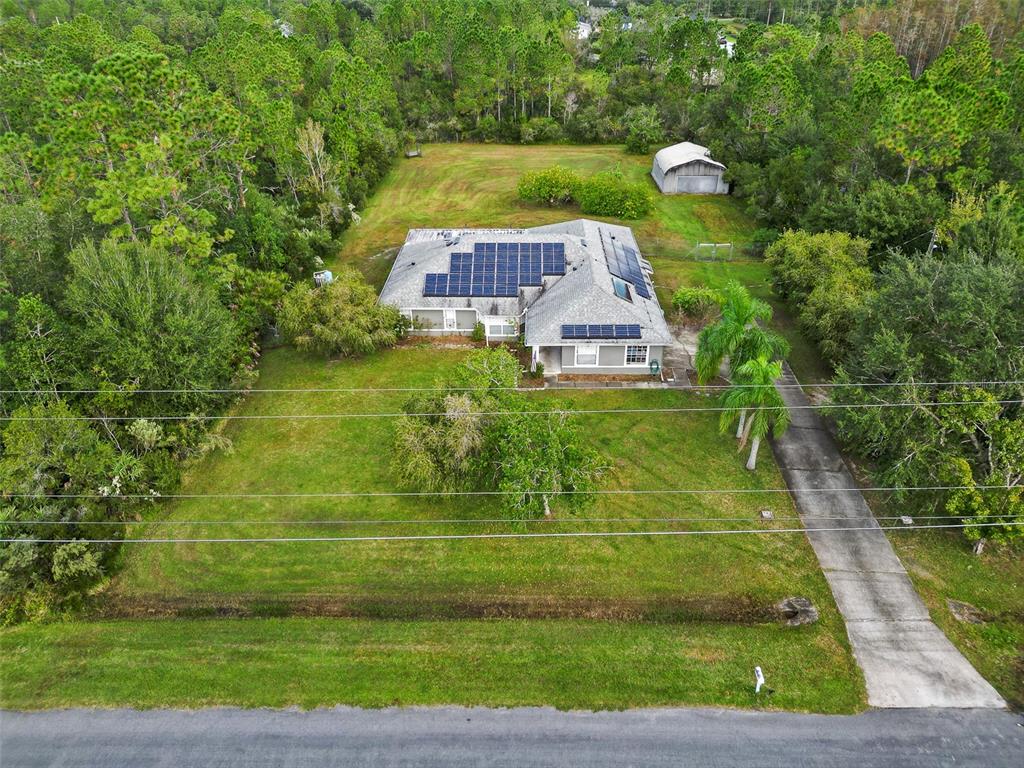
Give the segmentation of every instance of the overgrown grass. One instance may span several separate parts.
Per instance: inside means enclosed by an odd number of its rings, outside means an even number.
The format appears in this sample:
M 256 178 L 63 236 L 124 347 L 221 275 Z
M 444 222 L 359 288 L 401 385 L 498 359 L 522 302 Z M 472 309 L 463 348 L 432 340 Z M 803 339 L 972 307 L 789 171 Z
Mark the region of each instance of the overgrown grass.
M 0 634 L 4 706 L 266 704 L 550 703 L 565 707 L 620 707 L 644 704 L 755 704 L 749 692 L 753 665 L 765 667 L 777 692 L 767 706 L 818 711 L 852 711 L 863 705 L 861 681 L 846 644 L 845 632 L 813 554 L 802 534 L 732 536 L 334 543 L 126 545 L 123 571 L 92 606 L 101 616 L 164 617 L 77 621 L 17 628 Z M 189 472 L 184 493 L 385 491 L 397 488 L 390 462 L 392 418 L 230 421 L 225 429 L 235 451 L 209 457 Z M 186 499 L 158 506 L 140 535 L 217 536 L 296 536 L 522 530 L 508 524 L 439 523 L 501 516 L 493 498 L 363 497 L 343 499 Z M 783 487 L 769 453 L 764 453 L 757 473 L 747 473 L 731 439 L 720 435 L 711 413 L 581 414 L 586 434 L 609 459 L 604 489 L 728 488 L 753 490 Z M 793 508 L 786 494 L 739 494 L 601 496 L 585 516 L 625 520 L 582 526 L 555 506 L 557 522 L 530 526 L 531 531 L 758 527 L 757 510 L 770 506 L 781 519 L 769 525 L 792 526 Z M 285 349 L 270 351 L 263 360 L 262 388 L 428 386 L 464 353 L 425 347 L 392 350 L 358 362 L 329 363 Z M 400 408 L 405 394 L 253 394 L 238 406 L 238 414 L 362 413 Z M 673 407 L 707 403 L 698 396 L 666 391 L 533 393 L 582 408 Z M 774 601 L 793 593 L 810 597 L 822 610 L 822 621 L 810 628 L 784 628 L 766 613 Z M 287 614 L 288 618 L 198 619 L 179 615 L 181 605 L 261 615 Z M 270 521 L 381 520 L 408 521 L 395 525 L 272 525 Z M 315 618 L 325 604 L 348 618 Z M 530 618 L 479 619 L 497 611 Z M 645 518 L 696 517 L 683 523 Z

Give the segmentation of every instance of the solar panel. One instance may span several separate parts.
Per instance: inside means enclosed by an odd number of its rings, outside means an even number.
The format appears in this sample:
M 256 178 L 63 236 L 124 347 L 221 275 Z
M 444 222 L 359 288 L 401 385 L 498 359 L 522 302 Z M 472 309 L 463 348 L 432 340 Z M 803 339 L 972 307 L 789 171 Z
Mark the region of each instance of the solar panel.
M 522 286 L 542 286 L 544 275 L 564 275 L 566 271 L 565 248 L 563 242 L 476 242 L 471 252 L 454 252 L 450 254 L 449 274 L 433 273 L 435 277 L 425 281 L 424 296 L 482 296 L 515 297 Z
M 638 294 L 643 297 L 649 299 L 651 295 L 647 287 L 647 283 L 639 262 L 639 255 L 636 250 L 613 239 L 611 252 L 606 252 L 606 259 L 609 270 L 612 274 L 633 284 Z
M 424 296 L 447 296 L 449 275 L 441 273 L 428 273 L 425 277 Z
M 637 324 L 562 324 L 561 333 L 563 339 L 641 339 L 641 326 Z

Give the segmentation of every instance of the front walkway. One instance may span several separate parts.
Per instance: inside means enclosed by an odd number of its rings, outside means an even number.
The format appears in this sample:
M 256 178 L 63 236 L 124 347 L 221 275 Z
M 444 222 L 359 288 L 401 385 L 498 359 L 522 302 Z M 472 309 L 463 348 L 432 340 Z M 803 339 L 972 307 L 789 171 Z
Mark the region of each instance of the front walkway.
M 851 647 L 865 677 L 869 704 L 878 707 L 924 707 L 1001 708 L 1007 705 L 935 625 L 883 531 L 879 527 L 817 411 L 802 407 L 791 410 L 792 426 L 781 438 L 773 442 L 773 451 L 784 476 L 846 625 Z M 800 387 L 780 387 L 780 393 L 789 407 L 810 405 L 807 397 Z M 780 383 L 790 385 L 799 383 L 788 367 Z M 867 528 L 871 530 L 814 532 L 812 528 Z M 848 490 L 826 493 L 814 491 L 827 488 Z

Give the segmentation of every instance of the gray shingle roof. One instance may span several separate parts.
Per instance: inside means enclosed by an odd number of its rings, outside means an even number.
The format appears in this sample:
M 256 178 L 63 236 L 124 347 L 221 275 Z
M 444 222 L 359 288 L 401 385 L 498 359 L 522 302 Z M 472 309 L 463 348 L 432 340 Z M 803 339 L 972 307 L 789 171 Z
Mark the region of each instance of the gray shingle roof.
M 556 224 L 518 230 L 492 229 L 411 230 L 397 257 L 380 296 L 381 303 L 394 305 L 404 310 L 434 308 L 474 308 L 482 314 L 521 317 L 525 310 L 526 344 L 530 346 L 562 345 L 561 326 L 565 324 L 640 324 L 642 338 L 635 343 L 660 345 L 671 343 L 672 337 L 652 287 L 648 284 L 651 299 L 642 298 L 630 285 L 630 301 L 616 296 L 605 255 L 615 240 L 640 252 L 630 228 L 584 219 L 578 219 Z M 472 251 L 475 241 L 495 242 L 503 239 L 527 242 L 563 242 L 565 247 L 566 271 L 565 276 L 545 276 L 541 287 L 523 287 L 516 298 L 494 297 L 424 297 L 423 292 L 425 274 L 432 272 L 448 272 L 450 253 Z

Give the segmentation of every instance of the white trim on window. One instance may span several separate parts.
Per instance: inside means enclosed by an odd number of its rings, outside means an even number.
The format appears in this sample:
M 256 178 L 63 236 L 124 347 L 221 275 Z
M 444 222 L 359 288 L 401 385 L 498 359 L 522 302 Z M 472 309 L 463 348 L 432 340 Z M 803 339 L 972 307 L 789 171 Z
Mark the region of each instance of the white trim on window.
M 486 326 L 486 333 L 487 337 L 498 338 L 507 338 L 517 336 L 517 330 L 514 323 L 488 323 Z
M 649 345 L 627 345 L 625 351 L 625 366 L 644 366 L 648 365 L 649 359 Z M 643 359 L 639 361 L 639 351 L 643 350 Z M 632 349 L 634 360 L 630 360 Z
M 599 345 L 595 344 L 583 344 L 574 346 L 574 367 L 598 367 L 599 363 Z M 583 350 L 583 358 L 588 361 L 592 356 L 592 362 L 581 362 L 581 350 Z

